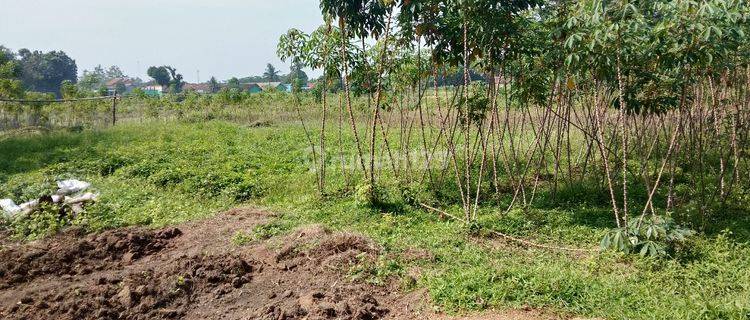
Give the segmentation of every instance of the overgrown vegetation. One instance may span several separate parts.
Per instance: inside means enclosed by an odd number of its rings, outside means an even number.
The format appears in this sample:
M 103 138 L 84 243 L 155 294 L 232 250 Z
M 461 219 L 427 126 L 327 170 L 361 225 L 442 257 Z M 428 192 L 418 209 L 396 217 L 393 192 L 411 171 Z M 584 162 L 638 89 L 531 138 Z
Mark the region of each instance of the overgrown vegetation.
M 447 310 L 532 306 L 581 315 L 626 319 L 667 318 L 750 318 L 750 161 L 750 74 L 749 7 L 745 1 L 726 0 L 604 1 L 363 1 L 322 0 L 323 25 L 309 35 L 293 28 L 280 38 L 278 54 L 294 66 L 319 69 L 325 74 L 312 93 L 302 93 L 296 85 L 291 94 L 269 92 L 253 95 L 227 89 L 211 95 L 186 93 L 154 98 L 136 95 L 120 102 L 121 125 L 97 132 L 110 106 L 103 102 L 44 105 L 3 104 L 3 128 L 34 120 L 47 129 L 74 128 L 82 133 L 56 132 L 40 136 L 8 137 L 0 142 L 0 193 L 23 199 L 34 197 L 39 186 L 64 176 L 84 177 L 102 191 L 102 199 L 77 221 L 21 220 L 8 222 L 19 237 L 36 238 L 58 229 L 57 223 L 76 223 L 95 229 L 132 224 L 162 225 L 200 217 L 242 203 L 269 206 L 284 214 L 270 224 L 235 235 L 236 245 L 282 233 L 298 224 L 315 222 L 366 233 L 385 247 L 385 260 L 362 265 L 351 274 L 372 281 L 418 273 L 418 284 L 429 288 L 434 302 Z
M 618 319 L 683 318 L 745 318 L 750 310 L 750 277 L 745 271 L 750 265 L 750 223 L 744 214 L 720 222 L 670 252 L 671 259 L 657 259 L 610 252 L 566 252 L 530 247 L 494 236 L 487 229 L 540 243 L 592 249 L 611 229 L 606 193 L 595 194 L 585 187 L 561 189 L 555 199 L 543 192 L 527 207 L 504 211 L 511 198 L 499 199 L 501 206 L 484 205 L 478 215 L 479 234 L 449 218 L 442 219 L 409 199 L 440 190 L 422 190 L 397 183 L 382 183 L 382 204 L 376 207 L 362 206 L 346 187 L 346 176 L 331 168 L 329 182 L 332 192 L 321 198 L 311 186 L 316 185 L 311 156 L 303 128 L 286 122 L 273 127 L 253 127 L 214 121 L 197 124 L 172 122 L 159 124 L 123 125 L 102 131 L 58 132 L 37 136 L 8 138 L 0 143 L 0 196 L 26 200 L 47 192 L 55 178 L 75 177 L 91 182 L 102 198 L 74 223 L 94 230 L 136 224 L 160 226 L 210 215 L 229 207 L 246 204 L 268 207 L 281 215 L 276 220 L 243 233 L 238 243 L 280 234 L 303 224 L 322 223 L 335 229 L 363 232 L 384 247 L 384 260 L 360 265 L 350 275 L 366 281 L 383 281 L 386 276 L 403 277 L 404 288 L 427 287 L 438 307 L 450 311 L 529 306 L 554 310 L 558 312 Z M 254 186 L 249 198 L 237 197 L 236 183 Z M 43 228 L 19 233 L 32 239 L 48 231 Z M 450 198 L 435 198 L 435 204 L 451 209 Z M 549 205 L 564 197 L 566 205 Z M 348 138 L 349 159 L 355 154 Z M 460 211 L 460 204 L 451 207 Z
M 416 180 L 436 188 L 450 187 L 463 212 L 458 214 L 427 207 L 475 226 L 481 206 L 498 205 L 497 199 L 513 195 L 507 211 L 516 206 L 527 207 L 539 193 L 549 192 L 554 199 L 561 188 L 592 182 L 607 192 L 616 229 L 601 242 L 604 248 L 662 256 L 692 233 L 685 228 L 706 229 L 711 218 L 730 207 L 746 207 L 749 166 L 742 161 L 749 131 L 741 124 L 748 115 L 750 72 L 747 55 L 750 8 L 744 1 L 724 0 L 696 1 L 512 1 L 366 1 L 320 0 L 325 24 L 308 36 L 293 28 L 279 39 L 279 57 L 324 70 L 323 88 L 334 78 L 342 79 L 343 90 L 332 115 L 349 120 L 345 128 L 354 139 L 359 166 L 352 176 L 362 174 L 369 197 L 366 202 L 377 203 L 378 179 Z M 319 192 L 326 193 L 326 145 L 336 141 L 325 142 L 327 95 L 323 95 L 319 139 L 306 129 L 310 147 L 322 157 L 317 170 Z M 463 83 L 439 90 L 438 76 L 457 69 L 463 73 Z M 362 111 L 352 107 L 352 95 L 367 96 L 368 107 Z M 483 82 L 473 83 L 472 69 L 484 74 Z M 422 148 L 410 156 L 413 138 Z M 435 159 L 436 149 L 447 149 L 441 158 Z M 399 131 L 401 140 L 394 141 L 391 132 Z M 368 50 L 366 40 L 376 41 Z M 375 165 L 385 163 L 386 170 Z

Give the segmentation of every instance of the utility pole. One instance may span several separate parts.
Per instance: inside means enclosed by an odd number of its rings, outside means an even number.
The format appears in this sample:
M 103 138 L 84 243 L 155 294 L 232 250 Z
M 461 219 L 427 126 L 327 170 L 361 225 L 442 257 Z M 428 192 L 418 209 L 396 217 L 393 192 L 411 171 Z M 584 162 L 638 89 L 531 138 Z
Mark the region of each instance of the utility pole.
M 200 72 L 201 71 L 197 70 L 197 83 L 200 83 Z

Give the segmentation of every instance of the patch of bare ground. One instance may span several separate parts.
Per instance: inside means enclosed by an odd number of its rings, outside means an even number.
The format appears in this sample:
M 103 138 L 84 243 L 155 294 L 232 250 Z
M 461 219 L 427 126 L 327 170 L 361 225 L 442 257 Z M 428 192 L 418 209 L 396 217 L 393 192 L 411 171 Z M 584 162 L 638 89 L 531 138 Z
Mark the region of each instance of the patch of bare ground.
M 89 234 L 73 229 L 46 240 L 23 244 L 13 244 L 0 249 L 0 318 L 9 319 L 359 319 L 556 319 L 536 310 L 515 310 L 457 317 L 434 314 L 424 291 L 401 293 L 395 285 L 378 286 L 362 282 L 351 282 L 346 276 L 348 269 L 364 259 L 375 259 L 382 252 L 374 242 L 362 235 L 330 231 L 318 225 L 304 227 L 284 236 L 240 246 L 232 245 L 231 238 L 238 230 L 249 231 L 273 217 L 271 213 L 255 209 L 234 209 L 208 219 L 156 230 L 134 227 Z M 421 257 L 424 253 L 416 251 L 410 254 Z

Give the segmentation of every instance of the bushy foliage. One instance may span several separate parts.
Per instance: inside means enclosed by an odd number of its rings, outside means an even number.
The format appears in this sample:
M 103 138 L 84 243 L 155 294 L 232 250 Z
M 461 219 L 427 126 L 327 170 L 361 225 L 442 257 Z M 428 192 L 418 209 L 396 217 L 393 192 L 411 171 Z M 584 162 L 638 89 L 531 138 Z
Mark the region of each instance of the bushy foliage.
M 611 249 L 626 253 L 634 252 L 643 256 L 662 257 L 667 255 L 678 246 L 686 242 L 687 238 L 695 234 L 694 231 L 684 228 L 676 224 L 672 218 L 664 216 L 653 216 L 643 217 L 639 219 L 632 219 L 626 227 L 612 230 L 605 235 L 600 244 L 602 250 Z
M 21 67 L 14 53 L 3 46 L 0 46 L 0 98 L 21 98 L 24 94 L 24 89 L 21 81 L 19 78 L 21 70 Z
M 62 51 L 52 51 L 48 52 L 36 51 L 31 51 L 27 49 L 21 49 L 18 53 L 21 70 L 20 78 L 27 90 L 49 93 L 59 94 L 61 84 L 65 80 L 75 83 L 77 80 L 77 66 L 75 61 Z

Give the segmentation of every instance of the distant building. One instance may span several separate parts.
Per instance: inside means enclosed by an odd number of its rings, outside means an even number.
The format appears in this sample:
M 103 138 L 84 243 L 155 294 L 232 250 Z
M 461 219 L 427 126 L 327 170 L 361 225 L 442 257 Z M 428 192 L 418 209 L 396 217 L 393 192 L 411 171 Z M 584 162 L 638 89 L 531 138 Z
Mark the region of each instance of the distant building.
M 145 84 L 142 88 L 145 94 L 152 96 L 161 96 L 164 90 L 163 86 L 156 83 L 152 81 Z
M 259 93 L 264 91 L 273 90 L 284 92 L 292 92 L 292 84 L 286 84 L 279 82 L 259 82 L 257 83 L 244 83 L 240 84 L 240 88 L 241 88 L 243 92 L 254 93 Z
M 278 90 L 280 85 L 283 83 L 279 82 L 261 82 L 259 83 L 254 83 L 257 85 L 264 91 L 265 91 L 271 88 L 274 88 Z
M 256 83 L 244 83 L 246 84 L 241 84 L 242 90 L 249 93 L 259 93 L 263 91 L 263 89 Z
M 210 84 L 206 83 L 185 83 L 182 88 L 183 91 L 194 91 L 194 92 L 203 94 L 206 93 L 211 93 L 211 91 Z
M 276 87 L 278 91 L 284 92 L 292 92 L 292 84 L 280 84 Z
M 111 79 L 105 83 L 107 89 L 109 94 L 112 95 L 116 92 L 119 94 L 123 94 L 132 91 L 136 86 L 136 85 L 133 79 L 126 77 L 122 77 L 120 78 L 115 78 Z

